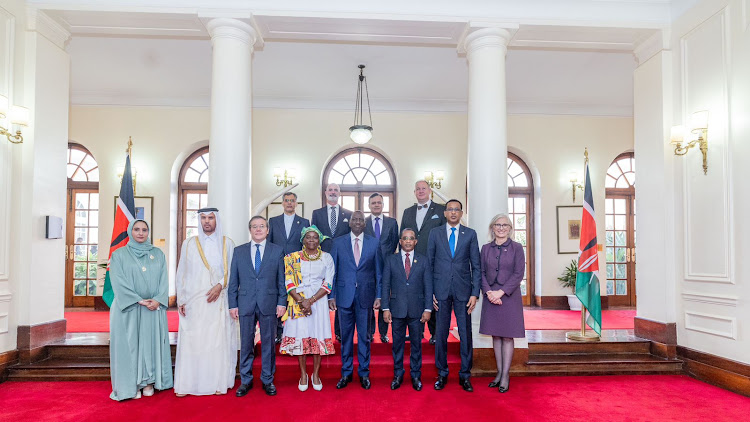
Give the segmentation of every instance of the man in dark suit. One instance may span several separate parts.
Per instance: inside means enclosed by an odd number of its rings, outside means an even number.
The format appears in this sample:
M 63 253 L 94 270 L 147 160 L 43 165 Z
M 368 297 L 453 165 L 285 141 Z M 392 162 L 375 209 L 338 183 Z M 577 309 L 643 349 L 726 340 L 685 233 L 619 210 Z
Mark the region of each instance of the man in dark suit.
M 433 285 L 431 268 L 426 256 L 415 253 L 414 249 L 417 242 L 415 229 L 406 228 L 402 231 L 400 240 L 401 250 L 400 254 L 391 254 L 385 259 L 382 283 L 382 305 L 384 317 L 387 323 L 392 323 L 394 371 L 394 378 L 391 384 L 391 390 L 398 389 L 403 381 L 404 371 L 403 365 L 406 329 L 407 325 L 411 334 L 410 372 L 412 387 L 419 392 L 422 388 L 421 375 L 422 358 L 421 341 L 425 322 L 429 320 L 432 310 Z
M 312 216 L 312 225 L 316 226 L 324 235 L 330 237 L 320 242 L 320 246 L 323 251 L 330 253 L 333 243 L 334 238 L 346 235 L 350 232 L 349 222 L 352 214 L 352 212 L 341 207 L 338 203 L 340 195 L 340 186 L 334 183 L 330 183 L 326 188 L 326 205 L 319 209 L 314 210 Z M 340 326 L 340 319 L 337 311 L 334 318 L 334 332 L 336 339 L 340 341 L 341 337 Z
M 255 216 L 248 222 L 252 240 L 235 248 L 232 261 L 228 290 L 228 301 L 230 314 L 234 319 L 239 319 L 241 336 L 240 365 L 241 384 L 236 393 L 239 398 L 246 395 L 253 386 L 252 366 L 254 358 L 255 325 L 259 322 L 261 337 L 262 367 L 261 379 L 264 391 L 271 396 L 276 395 L 276 388 L 273 383 L 275 367 L 274 335 L 277 318 L 284 314 L 287 302 L 283 258 L 283 248 L 266 241 L 268 233 L 267 221 L 262 216 Z
M 416 253 L 427 255 L 428 241 L 430 232 L 433 228 L 444 225 L 446 221 L 444 214 L 445 209 L 444 205 L 434 203 L 431 199 L 432 192 L 428 183 L 424 180 L 420 180 L 415 183 L 415 188 L 414 192 L 417 200 L 416 204 L 404 210 L 401 222 L 400 231 L 406 228 L 414 228 L 417 232 L 417 244 L 415 248 Z M 431 335 L 430 343 L 435 345 L 435 318 L 436 316 L 434 312 L 427 324 Z
M 447 349 L 447 342 L 451 320 L 451 308 L 455 314 L 460 340 L 461 368 L 459 374 L 459 382 L 464 390 L 471 392 L 473 388 L 469 380 L 473 355 L 471 320 L 470 315 L 474 309 L 480 292 L 481 273 L 480 266 L 480 254 L 476 232 L 460 224 L 462 213 L 462 205 L 460 201 L 453 199 L 446 203 L 445 217 L 448 223 L 432 230 L 429 236 L 427 256 L 432 266 L 436 316 L 436 342 L 435 355 L 438 378 L 434 386 L 437 391 L 444 388 L 448 378 Z
M 369 208 L 371 215 L 366 218 L 365 227 L 365 234 L 372 236 L 379 240 L 381 252 L 384 262 L 389 256 L 394 254 L 398 245 L 398 222 L 393 218 L 383 215 L 383 196 L 378 193 L 373 193 L 369 198 Z M 390 340 L 387 335 L 388 325 L 383 319 L 383 312 L 378 310 L 377 325 L 380 336 L 381 342 L 386 343 Z M 369 332 L 371 339 L 374 338 L 376 323 L 375 310 L 371 318 Z
M 348 234 L 350 230 L 349 225 L 349 219 L 351 218 L 352 212 L 341 207 L 338 203 L 340 195 L 340 188 L 336 183 L 330 183 L 326 189 L 326 205 L 313 211 L 311 222 L 325 235 L 330 238 L 322 241 L 320 245 L 322 250 L 330 253 L 333 243 L 334 238 Z
M 337 385 L 337 389 L 345 388 L 352 380 L 353 366 L 353 337 L 356 326 L 358 341 L 357 346 L 359 367 L 358 372 L 361 386 L 365 389 L 369 389 L 371 385 L 369 377 L 370 343 L 368 332 L 368 325 L 371 309 L 380 307 L 382 260 L 378 240 L 364 233 L 365 219 L 363 211 L 354 211 L 349 222 L 351 230 L 350 235 L 340 237 L 334 240 L 331 255 L 335 264 L 334 286 L 329 298 L 329 306 L 331 310 L 339 310 L 341 329 L 341 342 L 342 376 Z
M 288 192 L 283 195 L 282 205 L 283 204 L 284 213 L 278 216 L 273 217 L 268 220 L 269 229 L 268 240 L 272 243 L 282 247 L 284 255 L 302 250 L 301 234 L 301 230 L 310 225 L 309 220 L 303 218 L 296 214 L 297 196 L 294 192 Z M 283 331 L 283 324 L 280 317 L 277 321 L 276 337 L 275 340 L 276 344 L 280 344 Z

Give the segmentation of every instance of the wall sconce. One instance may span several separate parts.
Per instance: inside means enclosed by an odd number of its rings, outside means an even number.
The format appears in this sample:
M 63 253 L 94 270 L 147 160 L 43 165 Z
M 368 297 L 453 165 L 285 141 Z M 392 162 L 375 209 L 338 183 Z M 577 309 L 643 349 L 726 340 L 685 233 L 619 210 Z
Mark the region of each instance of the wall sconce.
M 693 113 L 690 120 L 690 132 L 686 134 L 689 136 L 688 143 L 684 146 L 686 132 L 684 126 L 675 126 L 671 128 L 670 143 L 675 146 L 674 154 L 677 156 L 685 156 L 691 148 L 698 145 L 703 157 L 703 165 L 704 175 L 707 174 L 707 139 L 708 111 L 703 110 Z
M 0 95 L 0 118 L 5 119 L 8 115 L 8 111 L 10 111 L 10 122 L 12 126 L 10 131 L 0 125 L 0 135 L 5 135 L 9 142 L 16 144 L 24 143 L 20 127 L 22 126 L 27 127 L 29 123 L 30 115 L 29 109 L 19 106 L 15 106 L 9 107 L 9 101 L 7 97 Z M 13 130 L 15 130 L 15 134 L 13 134 Z
M 572 170 L 569 174 L 569 181 L 571 182 L 572 188 L 572 199 L 575 204 L 576 190 L 579 189 L 583 192 L 584 191 L 584 187 L 579 183 L 578 182 L 578 176 L 577 172 L 573 171 Z
M 137 175 L 137 170 L 136 168 L 131 166 L 131 171 L 133 190 L 134 195 L 136 195 Z M 125 167 L 118 167 L 117 169 L 118 175 L 117 173 L 119 184 L 120 182 L 121 185 L 123 176 L 125 169 Z
M 438 170 L 434 172 L 432 171 L 424 171 L 424 179 L 430 187 L 432 189 L 442 189 L 442 182 L 444 179 L 444 170 Z M 434 193 L 431 193 L 431 199 L 434 199 Z
M 283 173 L 281 168 L 276 168 L 275 167 L 273 177 L 277 178 L 276 179 L 276 186 L 282 187 L 287 187 L 292 185 L 297 177 L 296 173 L 296 169 L 292 168 L 290 169 L 283 169 Z

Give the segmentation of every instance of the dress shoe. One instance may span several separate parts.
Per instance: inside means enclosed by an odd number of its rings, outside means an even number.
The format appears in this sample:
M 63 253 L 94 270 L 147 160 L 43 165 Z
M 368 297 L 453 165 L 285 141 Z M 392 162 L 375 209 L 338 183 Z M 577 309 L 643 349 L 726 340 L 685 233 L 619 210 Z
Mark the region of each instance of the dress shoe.
M 237 397 L 242 397 L 246 395 L 252 389 L 253 385 L 253 381 L 252 380 L 247 384 L 241 384 L 239 388 L 237 389 L 236 394 Z
M 345 376 L 341 378 L 338 382 L 336 386 L 337 389 L 342 389 L 346 387 L 352 380 L 352 375 L 348 375 L 350 376 Z
M 386 335 L 380 337 L 382 343 L 389 343 L 389 339 L 390 340 L 388 336 Z
M 275 396 L 277 394 L 277 390 L 274 384 L 272 382 L 267 384 L 263 384 L 263 388 L 267 395 L 271 396 Z
M 435 345 L 436 342 L 434 337 L 432 337 L 431 339 L 430 337 L 429 344 L 434 345 Z
M 152 385 L 147 385 L 147 386 L 143 388 L 142 393 L 145 397 L 153 396 L 155 392 L 154 386 Z
M 299 382 L 298 387 L 299 391 L 303 392 L 307 390 L 309 386 L 309 377 L 306 373 L 305 379 L 305 383 L 303 385 L 302 381 Z
M 498 386 L 498 390 L 500 393 L 504 393 L 508 391 L 509 389 L 509 385 L 505 387 L 504 387 L 501 385 Z
M 500 384 L 500 382 L 498 381 L 494 381 L 493 379 L 488 385 L 489 388 L 497 388 Z
M 423 386 L 421 380 L 418 378 L 412 378 L 411 383 L 412 383 L 412 387 L 417 391 L 421 391 Z
M 336 341 L 340 343 L 341 341 L 341 336 L 339 335 L 335 335 Z
M 465 391 L 469 392 L 473 392 L 473 387 L 468 377 L 467 379 L 463 379 L 459 380 L 459 383 Z
M 445 386 L 447 382 L 447 376 L 438 376 L 438 378 L 434 385 L 434 389 L 437 390 L 441 390 L 446 387 Z
M 142 396 L 141 390 L 138 390 L 134 398 L 135 399 L 140 399 Z
M 277 337 L 275 340 L 275 344 L 280 344 L 282 340 L 282 338 L 281 337 Z
M 397 376 L 392 380 L 391 387 L 390 385 L 391 390 L 395 390 L 399 388 L 401 385 L 403 381 L 403 376 Z
M 360 383 L 363 389 L 369 390 L 371 387 L 371 383 L 369 377 L 365 376 L 366 377 L 360 377 Z

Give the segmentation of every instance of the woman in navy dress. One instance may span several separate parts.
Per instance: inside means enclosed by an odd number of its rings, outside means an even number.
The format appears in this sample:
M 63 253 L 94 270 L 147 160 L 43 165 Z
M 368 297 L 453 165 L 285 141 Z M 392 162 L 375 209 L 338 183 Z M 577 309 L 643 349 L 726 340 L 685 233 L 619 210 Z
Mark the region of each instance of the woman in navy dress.
M 509 390 L 509 375 L 514 349 L 514 338 L 525 338 L 525 333 L 521 285 L 525 271 L 525 258 L 522 245 L 512 240 L 513 226 L 509 216 L 504 213 L 494 216 L 489 226 L 489 243 L 483 245 L 481 252 L 481 267 L 482 277 L 481 284 L 485 299 L 482 306 L 479 333 L 487 335 L 491 335 L 493 339 L 493 346 L 498 372 L 494 380 L 488 385 L 492 388 L 497 387 L 501 394 Z

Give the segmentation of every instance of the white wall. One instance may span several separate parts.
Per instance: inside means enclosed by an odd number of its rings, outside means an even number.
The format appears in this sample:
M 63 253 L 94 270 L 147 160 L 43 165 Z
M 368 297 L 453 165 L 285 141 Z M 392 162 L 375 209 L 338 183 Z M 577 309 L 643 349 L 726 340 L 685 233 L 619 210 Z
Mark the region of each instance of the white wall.
M 173 179 L 186 156 L 205 143 L 209 133 L 209 111 L 205 109 L 178 108 L 71 107 L 70 139 L 88 147 L 100 165 L 100 190 L 102 198 L 112 198 L 119 189 L 116 168 L 124 164 L 124 148 L 129 135 L 134 139 L 133 164 L 138 170 L 138 195 L 154 196 L 154 239 L 166 238 L 165 254 L 172 255 L 175 247 L 176 201 L 169 193 L 176 188 Z M 589 146 L 593 187 L 598 214 L 603 216 L 604 176 L 610 163 L 619 153 L 632 149 L 632 119 L 572 116 L 509 116 L 509 149 L 519 154 L 536 173 L 536 193 L 540 198 L 541 223 L 537 278 L 537 295 L 559 295 L 568 293 L 559 287 L 556 277 L 574 255 L 557 255 L 555 206 L 572 204 L 568 173 L 572 170 L 583 171 L 583 148 Z M 313 209 L 321 207 L 321 180 L 325 165 L 338 151 L 355 145 L 347 138 L 351 117 L 349 112 L 255 109 L 253 116 L 253 200 L 257 202 L 277 191 L 272 175 L 274 167 L 295 167 L 301 184 L 295 191 L 305 203 L 305 217 L 310 217 Z M 425 170 L 445 170 L 446 180 L 441 191 L 451 197 L 465 198 L 467 131 L 465 114 L 380 113 L 373 116 L 376 126 L 370 146 L 383 154 L 393 165 L 397 178 L 399 220 L 404 209 L 414 203 L 413 182 L 422 177 Z M 113 215 L 112 201 L 102 199 L 100 214 L 100 246 L 106 251 L 111 231 L 111 220 L 103 217 Z M 477 230 L 483 235 L 485 231 L 483 223 Z M 603 240 L 603 223 L 599 235 Z M 498 168 L 503 171 L 504 159 Z M 578 194 L 576 204 L 582 204 Z
M 750 170 L 745 162 L 750 150 L 750 123 L 747 114 L 750 104 L 750 7 L 747 0 L 708 0 L 699 3 L 676 21 L 672 29 L 674 105 L 674 122 L 687 122 L 690 114 L 698 110 L 709 110 L 708 155 L 708 174 L 703 174 L 700 152 L 693 150 L 685 157 L 676 159 L 675 235 L 678 247 L 676 259 L 677 283 L 676 288 L 678 343 L 687 347 L 750 364 L 750 327 L 746 323 L 750 314 L 747 301 L 750 297 L 750 266 L 746 258 L 750 253 L 750 226 L 745 216 L 750 215 L 750 197 L 746 191 Z

